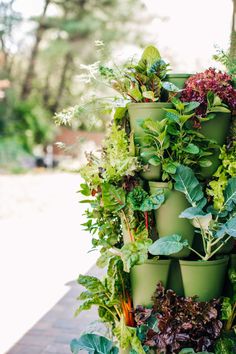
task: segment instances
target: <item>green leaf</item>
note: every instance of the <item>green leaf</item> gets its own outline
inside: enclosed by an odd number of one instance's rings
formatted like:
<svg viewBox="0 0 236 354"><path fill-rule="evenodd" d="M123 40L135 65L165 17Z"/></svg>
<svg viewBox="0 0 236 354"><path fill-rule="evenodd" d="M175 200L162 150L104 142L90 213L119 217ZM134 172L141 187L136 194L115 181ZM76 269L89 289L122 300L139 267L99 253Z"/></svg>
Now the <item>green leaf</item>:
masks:
<svg viewBox="0 0 236 354"><path fill-rule="evenodd" d="M149 253L153 255L159 255L168 256L172 254L180 252L183 248L188 246L188 242L186 240L182 240L181 236L177 234L172 234L174 235L163 237L154 242L149 248Z"/></svg>
<svg viewBox="0 0 236 354"><path fill-rule="evenodd" d="M223 106L216 106L212 107L209 111L210 112L217 113L215 112L228 113L230 112L230 109Z"/></svg>
<svg viewBox="0 0 236 354"><path fill-rule="evenodd" d="M231 302L230 298L226 297L224 297L223 300L221 310L221 319L224 320L228 320L232 315L233 311Z"/></svg>
<svg viewBox="0 0 236 354"><path fill-rule="evenodd" d="M189 103L185 106L184 111L184 113L186 113L190 112L194 110L198 107L199 107L200 103L198 102L193 101Z"/></svg>
<svg viewBox="0 0 236 354"><path fill-rule="evenodd" d="M225 201L224 202L224 206L223 206L225 210L231 211L234 207L236 203L236 177L229 179L226 187L224 193L224 197Z"/></svg>
<svg viewBox="0 0 236 354"><path fill-rule="evenodd" d="M180 164L177 168L176 173L173 177L175 181L174 187L176 190L181 192L185 194L186 198L193 207L197 207L202 208L206 205L206 199L204 196L203 192L202 187L192 171L189 167L181 165Z"/></svg>
<svg viewBox="0 0 236 354"><path fill-rule="evenodd" d="M139 89L138 87L133 87L135 88L130 88L128 91L129 95L136 101L138 102L142 101L142 94Z"/></svg>
<svg viewBox="0 0 236 354"><path fill-rule="evenodd" d="M148 160L148 163L152 165L153 166L159 166L161 161L159 157L158 156L154 156Z"/></svg>
<svg viewBox="0 0 236 354"><path fill-rule="evenodd" d="M93 293L103 292L105 289L103 283L97 278L93 276L85 275L79 275L79 277L77 281L80 285L84 286L87 290Z"/></svg>
<svg viewBox="0 0 236 354"><path fill-rule="evenodd" d="M174 106L176 107L177 111L183 111L185 107L185 104L176 97L174 97L171 101Z"/></svg>
<svg viewBox="0 0 236 354"><path fill-rule="evenodd" d="M190 143L184 148L183 147L183 151L184 151L191 154L198 154L200 150L199 150L198 146L194 145L196 144Z"/></svg>
<svg viewBox="0 0 236 354"><path fill-rule="evenodd" d="M187 122L190 118L194 116L194 114L190 114L188 115L181 115L180 118L180 122L183 124Z"/></svg>
<svg viewBox="0 0 236 354"><path fill-rule="evenodd" d="M85 196L91 196L91 192L89 186L87 185L89 184L84 183L80 184L81 191L80 189L79 192L80 193Z"/></svg>
<svg viewBox="0 0 236 354"><path fill-rule="evenodd" d="M173 175L174 173L175 175L177 167L175 163L171 162L167 162L169 163L163 163L163 166L162 167L164 171L168 173Z"/></svg>
<svg viewBox="0 0 236 354"><path fill-rule="evenodd" d="M108 183L104 183L102 186L102 197L104 208L105 208L111 211L116 212L124 208L125 204L125 192L123 188L115 187L115 186Z"/></svg>
<svg viewBox="0 0 236 354"><path fill-rule="evenodd" d="M162 87L166 90L172 92L180 92L183 90L180 90L177 86L172 83L165 81L163 82L162 83Z"/></svg>
<svg viewBox="0 0 236 354"><path fill-rule="evenodd" d="M199 165L202 167L209 167L213 164L212 163L210 160L202 159L200 160L199 161Z"/></svg>
<svg viewBox="0 0 236 354"><path fill-rule="evenodd" d="M82 335L79 339L73 339L70 344L71 351L73 354L77 354L82 350L84 350L92 354L118 354L119 351L117 347L114 347L112 341L103 336L97 334L91 333L90 333Z"/></svg>
<svg viewBox="0 0 236 354"><path fill-rule="evenodd" d="M152 242L150 238L145 240L137 240L137 241L126 244L121 248L121 256L124 266L124 271L128 273L130 271L131 267L137 264L142 264L147 260L148 256L148 248Z"/></svg>
<svg viewBox="0 0 236 354"><path fill-rule="evenodd" d="M114 115L114 121L118 123L120 123L125 117L128 110L127 111L127 107L120 107L116 108Z"/></svg>
<svg viewBox="0 0 236 354"><path fill-rule="evenodd" d="M180 218L195 219L193 218L203 217L209 215L209 214L204 213L202 209L195 207L191 207L186 209L179 215Z"/></svg>
<svg viewBox="0 0 236 354"><path fill-rule="evenodd" d="M232 218L225 223L226 232L229 236L233 237L236 237L236 216Z"/></svg>
<svg viewBox="0 0 236 354"><path fill-rule="evenodd" d="M161 58L160 54L158 50L155 46L151 45L145 48L140 61L139 60L138 66L140 66L143 68L144 65L148 68L152 66L157 60Z"/></svg>
<svg viewBox="0 0 236 354"><path fill-rule="evenodd" d="M154 92L152 91L144 91L143 93L143 97L149 99L154 102L155 101L159 98L155 98Z"/></svg>
<svg viewBox="0 0 236 354"><path fill-rule="evenodd" d="M130 346L134 350L139 354L145 354L145 352L142 346L141 342L137 336L136 332L136 328L126 326L123 317L122 317L120 322L116 327L114 330L115 335L119 341L120 347L123 349L128 349Z"/></svg>
<svg viewBox="0 0 236 354"><path fill-rule="evenodd" d="M149 211L158 209L164 202L165 201L165 197L164 194L160 194L156 195L152 195L145 199L142 204L140 208L140 210L146 212L144 211Z"/></svg>

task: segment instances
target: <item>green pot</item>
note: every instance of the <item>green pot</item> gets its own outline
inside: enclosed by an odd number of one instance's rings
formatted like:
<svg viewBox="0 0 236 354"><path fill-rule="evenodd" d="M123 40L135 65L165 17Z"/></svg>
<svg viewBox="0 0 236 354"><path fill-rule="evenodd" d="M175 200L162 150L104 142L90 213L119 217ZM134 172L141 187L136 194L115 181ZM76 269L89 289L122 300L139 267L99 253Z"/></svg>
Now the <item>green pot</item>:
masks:
<svg viewBox="0 0 236 354"><path fill-rule="evenodd" d="M167 282L170 263L170 260L147 260L144 264L132 266L130 274L131 280L131 290L134 309L139 305L146 306L152 306L152 297L157 287L157 285L160 281L166 288Z"/></svg>
<svg viewBox="0 0 236 354"><path fill-rule="evenodd" d="M140 153L150 151L150 155L141 158L143 165L144 163L147 167L148 165L148 169L145 171L140 172L139 174L141 178L147 181L157 181L161 180L162 169L161 168L161 164L158 166L154 166L149 164L148 161L153 154L153 148L140 148Z"/></svg>
<svg viewBox="0 0 236 354"><path fill-rule="evenodd" d="M171 289L175 291L177 295L182 296L184 296L184 292L182 278L179 262L177 259L172 259L171 262L168 279L167 285L167 289Z"/></svg>
<svg viewBox="0 0 236 354"><path fill-rule="evenodd" d="M180 260L180 265L183 282L184 292L186 297L197 295L198 297L198 301L208 301L214 298L219 298L222 294L226 274L227 270L227 266L229 258L228 256L224 256L223 258L215 260L203 261L196 261Z"/></svg>
<svg viewBox="0 0 236 354"><path fill-rule="evenodd" d="M174 234L179 234L184 238L182 239L187 239L190 246L192 245L194 236L194 228L189 219L179 218L180 213L189 207L190 205L186 198L184 194L178 191L169 188L168 183L158 182L149 182L149 185L151 194L157 194L163 191L165 196L165 201L160 208L154 211L156 223L156 228L158 236L161 237L168 236ZM172 257L177 258L184 258L189 256L190 252L189 248L184 248L183 250L177 253L172 255Z"/></svg>
<svg viewBox="0 0 236 354"><path fill-rule="evenodd" d="M215 140L219 146L223 146L229 133L231 120L231 113L223 113L217 112L214 119L201 123L202 128L198 131L208 138ZM221 161L219 158L220 149L216 149L215 153L207 158L212 162L212 166L202 168L200 173L203 178L208 178L212 176L220 165Z"/></svg>
<svg viewBox="0 0 236 354"><path fill-rule="evenodd" d="M141 126L142 122L147 118L151 118L155 121L160 121L164 118L166 113L163 109L164 108L171 108L174 106L170 103L162 102L153 102L149 103L132 103L128 104L128 109L130 121L130 125L131 129L134 133L135 143L139 145L143 145L142 138L143 138L145 133Z"/></svg>
<svg viewBox="0 0 236 354"><path fill-rule="evenodd" d="M191 75L192 74L182 73L172 73L167 75L165 81L171 82L172 83L180 89L183 89L186 81Z"/></svg>
<svg viewBox="0 0 236 354"><path fill-rule="evenodd" d="M229 267L232 268L236 269L236 254L231 254L230 256Z"/></svg>

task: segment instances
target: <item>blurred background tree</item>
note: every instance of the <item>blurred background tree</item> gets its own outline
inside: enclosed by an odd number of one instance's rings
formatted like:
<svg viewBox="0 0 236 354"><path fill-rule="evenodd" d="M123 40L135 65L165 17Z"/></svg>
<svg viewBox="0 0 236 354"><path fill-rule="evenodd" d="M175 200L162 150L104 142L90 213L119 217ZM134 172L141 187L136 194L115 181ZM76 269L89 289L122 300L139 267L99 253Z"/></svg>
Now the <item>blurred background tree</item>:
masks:
<svg viewBox="0 0 236 354"><path fill-rule="evenodd" d="M144 32L141 24L148 20L143 3L139 0L127 0L123 1L115 0L44 0L41 15L27 20L28 24L33 22L33 28L30 32L26 32L23 38L18 39L17 32L22 31L22 24L26 22L22 14L13 9L18 0L2 0L0 4L0 16L1 20L0 35L0 59L1 69L0 78L9 80L11 87L5 91L5 96L0 99L0 149L2 150L14 145L14 151L13 155L15 159L16 145L31 155L35 146L39 144L43 147L52 142L55 134L54 122L52 118L55 112L65 107L76 104L79 98L85 91L84 85L78 78L80 71L80 64L90 64L98 60L98 47L93 43L104 43L105 49L101 56L108 58L112 50L122 42L122 47L130 43L139 46L144 44ZM103 124L93 125L86 124L86 120L79 123L81 129L101 129ZM135 16L130 16L130 9L135 9ZM10 139L13 144L8 144Z"/></svg>

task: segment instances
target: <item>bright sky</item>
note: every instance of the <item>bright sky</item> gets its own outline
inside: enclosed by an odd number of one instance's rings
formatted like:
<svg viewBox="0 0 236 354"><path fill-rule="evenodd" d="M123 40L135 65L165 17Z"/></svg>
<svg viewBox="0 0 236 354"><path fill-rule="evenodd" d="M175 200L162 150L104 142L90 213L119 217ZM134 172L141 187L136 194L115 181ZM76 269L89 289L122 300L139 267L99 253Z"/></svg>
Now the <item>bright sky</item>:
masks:
<svg viewBox="0 0 236 354"><path fill-rule="evenodd" d="M161 52L171 61L174 69L180 72L193 72L197 70L201 70L214 64L211 58L215 51L214 46L217 45L221 48L228 49L231 24L232 4L232 0L143 0L146 5L149 12L154 16L154 20L146 26L150 34L147 39L147 43L156 44ZM26 18L40 13L44 2L43 0L16 0L15 8L23 13ZM164 17L167 21L161 21L158 17ZM134 16L136 12L132 10L130 16Z"/></svg>

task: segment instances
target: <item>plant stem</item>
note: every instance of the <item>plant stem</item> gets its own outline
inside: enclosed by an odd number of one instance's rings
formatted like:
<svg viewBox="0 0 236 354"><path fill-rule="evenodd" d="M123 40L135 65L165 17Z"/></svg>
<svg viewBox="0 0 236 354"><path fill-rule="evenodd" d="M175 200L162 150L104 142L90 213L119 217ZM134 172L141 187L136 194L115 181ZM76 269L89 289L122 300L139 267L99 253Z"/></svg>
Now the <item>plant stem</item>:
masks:
<svg viewBox="0 0 236 354"><path fill-rule="evenodd" d="M211 257L219 251L230 239L231 237L230 235L226 240L222 242L222 243L216 250L211 253Z"/></svg>
<svg viewBox="0 0 236 354"><path fill-rule="evenodd" d="M203 260L204 260L204 257L198 252L189 246L187 247L196 254Z"/></svg>

